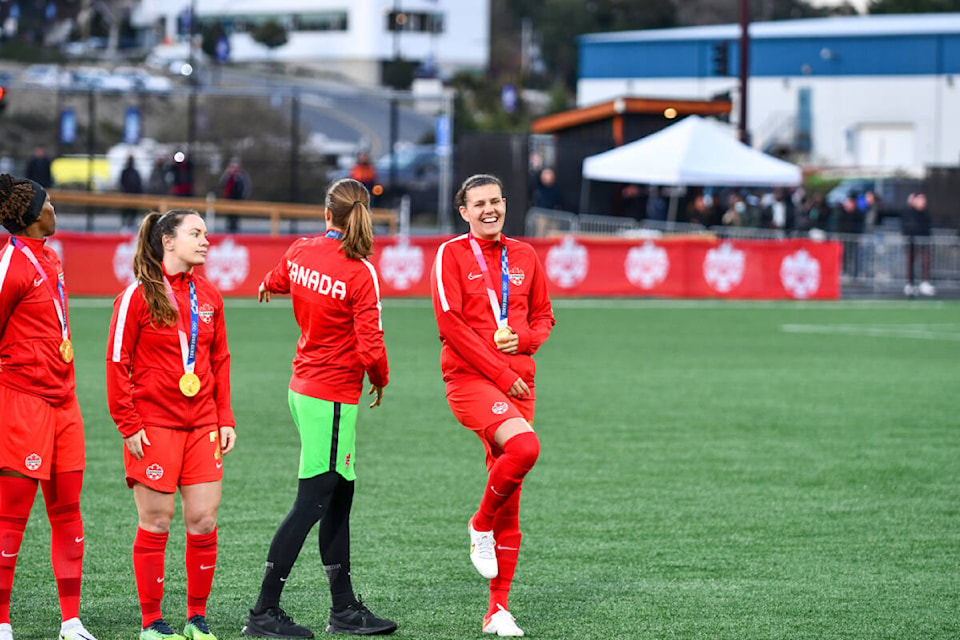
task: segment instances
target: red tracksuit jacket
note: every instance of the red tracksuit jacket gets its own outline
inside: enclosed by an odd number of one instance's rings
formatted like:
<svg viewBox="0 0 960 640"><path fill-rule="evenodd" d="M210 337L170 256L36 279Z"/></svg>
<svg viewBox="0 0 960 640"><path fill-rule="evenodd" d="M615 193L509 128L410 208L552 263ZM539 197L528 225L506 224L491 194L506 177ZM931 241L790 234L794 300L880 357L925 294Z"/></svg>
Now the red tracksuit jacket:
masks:
<svg viewBox="0 0 960 640"><path fill-rule="evenodd" d="M59 349L62 339L61 327L53 300L58 280L62 282L63 276L61 264L57 254L40 239L16 237L15 241L29 247L49 279L45 284L34 266L22 252L13 246L11 237L0 248L0 383L16 391L37 396L55 406L60 406L75 394L75 379L74 364L63 362ZM64 304L68 305L64 288ZM69 317L68 309L64 308L64 313Z"/></svg>
<svg viewBox="0 0 960 640"><path fill-rule="evenodd" d="M325 237L300 238L290 246L276 267L264 277L263 284L271 293L291 293L295 318L302 332L292 366L290 389L297 393L332 402L358 404L362 392L364 371L373 385L385 387L389 380L389 369L383 336L379 280L376 270L369 261L350 259L339 248L341 240Z"/></svg>
<svg viewBox="0 0 960 640"><path fill-rule="evenodd" d="M431 274L431 289L435 313L442 343L441 364L444 380L449 383L461 376L478 375L488 378L505 393L520 376L531 389L534 383L535 365L532 356L548 337L555 323L543 268L534 249L529 244L504 236L498 241L477 239L487 266L499 305L501 301L501 247L507 246L509 281L509 291L507 323L519 337L518 353L513 355L502 354L495 346L493 336L498 326L487 291L487 284L469 242L469 233L447 241L439 247Z"/></svg>
<svg viewBox="0 0 960 640"><path fill-rule="evenodd" d="M153 322L141 289L137 283L131 284L115 301L109 332L106 359L107 399L111 415L124 437L132 436L145 425L181 429L235 426L231 405L230 362L223 311L222 297L216 288L204 278L190 273L165 275L172 287L188 336L190 314L189 281L195 282L198 301L199 319L195 371L201 382L200 392L194 397L183 396L179 388L179 379L185 373L177 326L157 326Z"/></svg>

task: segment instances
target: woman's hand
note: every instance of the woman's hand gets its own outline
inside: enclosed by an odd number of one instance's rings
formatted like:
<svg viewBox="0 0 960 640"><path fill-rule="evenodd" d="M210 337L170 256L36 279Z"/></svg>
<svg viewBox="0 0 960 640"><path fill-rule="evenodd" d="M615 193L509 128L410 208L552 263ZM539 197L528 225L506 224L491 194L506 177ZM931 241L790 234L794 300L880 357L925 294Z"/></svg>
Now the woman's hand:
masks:
<svg viewBox="0 0 960 640"><path fill-rule="evenodd" d="M124 438L124 442L128 450L135 459L140 460L144 457L144 446L150 446L150 442L145 433L145 429L141 429L134 434L128 437Z"/></svg>
<svg viewBox="0 0 960 640"><path fill-rule="evenodd" d="M500 352L510 355L518 354L519 342L519 336L515 333L511 333L508 339L496 343L497 348Z"/></svg>
<svg viewBox="0 0 960 640"><path fill-rule="evenodd" d="M219 429L220 441L221 455L225 456L234 449L236 441L236 433L234 427L230 426L221 426Z"/></svg>
<svg viewBox="0 0 960 640"><path fill-rule="evenodd" d="M520 398L530 395L530 390L527 384L519 376L507 392L507 396L514 397Z"/></svg>
<svg viewBox="0 0 960 640"><path fill-rule="evenodd" d="M372 385L368 394L369 395L376 395L376 399L369 405L369 408L373 408L377 406L380 406L383 394L383 387Z"/></svg>
<svg viewBox="0 0 960 640"><path fill-rule="evenodd" d="M261 282L259 286L258 295L258 301L261 303L265 302L269 303L271 294L269 290L265 286L265 284Z"/></svg>

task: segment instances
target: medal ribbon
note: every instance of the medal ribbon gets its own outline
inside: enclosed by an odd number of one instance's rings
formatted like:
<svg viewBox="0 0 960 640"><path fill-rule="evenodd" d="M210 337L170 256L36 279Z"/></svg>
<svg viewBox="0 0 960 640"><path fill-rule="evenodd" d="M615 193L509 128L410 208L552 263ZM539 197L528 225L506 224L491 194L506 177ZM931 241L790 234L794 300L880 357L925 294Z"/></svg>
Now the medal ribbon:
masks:
<svg viewBox="0 0 960 640"><path fill-rule="evenodd" d="M50 280L38 261L31 249L22 243L17 243L16 238L11 238L11 243L24 254L34 267L49 289L57 314L61 327L62 339L67 341L69 334L69 329L68 318L65 312L66 308L65 293L62 281L58 277L57 284L57 288L55 291Z"/></svg>
<svg viewBox="0 0 960 640"><path fill-rule="evenodd" d="M165 288L168 296L178 311L177 318L179 338L185 373L194 373L196 356L196 351L199 327L199 320L198 301L194 281L189 281L190 303L190 330L189 343L184 326L184 322L171 285L168 280L164 278Z"/></svg>
<svg viewBox="0 0 960 640"><path fill-rule="evenodd" d="M501 301L498 305L492 281L492 277L488 269L479 244L474 236L468 236L471 248L484 278L493 314L499 328L507 326L509 291L509 276L507 250L506 245L502 245L501 254Z"/></svg>

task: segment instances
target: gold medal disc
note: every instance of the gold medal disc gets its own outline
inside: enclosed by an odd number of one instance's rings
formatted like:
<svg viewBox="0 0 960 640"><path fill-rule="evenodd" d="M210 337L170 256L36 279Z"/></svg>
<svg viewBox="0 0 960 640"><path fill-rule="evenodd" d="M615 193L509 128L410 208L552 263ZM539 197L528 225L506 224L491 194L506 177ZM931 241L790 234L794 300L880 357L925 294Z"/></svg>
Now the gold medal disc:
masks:
<svg viewBox="0 0 960 640"><path fill-rule="evenodd" d="M499 344L508 341L514 333L511 328L505 326L497 329L494 335L494 339L495 343Z"/></svg>
<svg viewBox="0 0 960 640"><path fill-rule="evenodd" d="M74 351L72 343L69 339L64 339L61 343L59 349L60 355L64 362L69 363L73 361L74 357Z"/></svg>
<svg viewBox="0 0 960 640"><path fill-rule="evenodd" d="M184 396L191 397L195 396L199 392L201 384L199 377L193 373L184 373L179 380L179 387Z"/></svg>

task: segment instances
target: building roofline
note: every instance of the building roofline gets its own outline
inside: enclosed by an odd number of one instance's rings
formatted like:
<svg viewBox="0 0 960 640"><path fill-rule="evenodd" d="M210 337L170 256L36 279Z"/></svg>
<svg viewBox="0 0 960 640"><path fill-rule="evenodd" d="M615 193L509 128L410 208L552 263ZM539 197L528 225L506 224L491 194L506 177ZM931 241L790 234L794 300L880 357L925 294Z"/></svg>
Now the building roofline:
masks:
<svg viewBox="0 0 960 640"><path fill-rule="evenodd" d="M732 109L732 101L723 99L703 100L626 97L546 116L534 120L531 126L531 132L537 134L548 134L625 114L662 114L668 107L677 110L677 118L693 114L704 115L728 115Z"/></svg>
<svg viewBox="0 0 960 640"><path fill-rule="evenodd" d="M749 27L750 38L758 39L848 36L852 37L917 35L926 34L960 34L960 12L952 13L917 14L889 14L858 16L844 16L761 22L752 22ZM740 26L736 24L713 25L586 34L578 37L580 44L614 43L621 42L737 39L740 34Z"/></svg>

